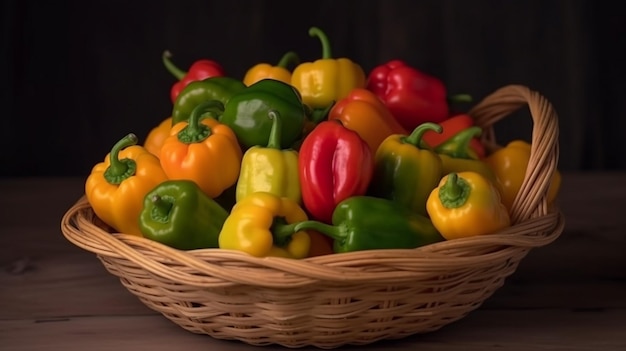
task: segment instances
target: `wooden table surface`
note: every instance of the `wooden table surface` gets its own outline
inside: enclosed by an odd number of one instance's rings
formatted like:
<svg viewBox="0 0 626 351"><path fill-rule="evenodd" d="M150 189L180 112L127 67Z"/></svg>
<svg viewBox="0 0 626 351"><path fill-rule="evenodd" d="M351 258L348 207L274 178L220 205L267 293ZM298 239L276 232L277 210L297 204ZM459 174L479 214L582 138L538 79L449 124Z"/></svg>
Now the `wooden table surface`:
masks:
<svg viewBox="0 0 626 351"><path fill-rule="evenodd" d="M435 332L394 341L383 341L363 347L342 347L351 350L381 350L414 348L422 350L626 350L626 173L565 173L559 202L566 219L566 227L561 237L548 246L532 250L501 289L470 315ZM75 246L66 240L60 230L60 220L65 211L82 195L83 178L4 178L0 183L0 350L152 350L256 350L262 348L235 341L223 341L188 332L146 307L125 289L116 278L108 273L94 255ZM266 346L262 350L286 350L280 346Z"/></svg>

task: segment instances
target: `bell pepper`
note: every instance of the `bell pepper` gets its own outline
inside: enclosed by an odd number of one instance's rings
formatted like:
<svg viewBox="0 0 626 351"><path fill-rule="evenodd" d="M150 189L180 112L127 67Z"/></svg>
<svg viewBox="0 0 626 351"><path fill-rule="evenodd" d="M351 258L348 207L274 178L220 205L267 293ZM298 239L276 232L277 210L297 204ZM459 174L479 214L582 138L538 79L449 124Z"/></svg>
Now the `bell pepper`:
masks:
<svg viewBox="0 0 626 351"><path fill-rule="evenodd" d="M219 235L219 248L242 251L256 257L277 256L298 259L307 257L310 250L310 238L307 232L294 229L294 224L307 220L306 212L294 201L286 197L282 197L266 192L255 192L236 203L226 220Z"/></svg>
<svg viewBox="0 0 626 351"><path fill-rule="evenodd" d="M469 141L478 136L482 133L482 129L476 125L465 129L456 134L437 146L434 150L439 156L442 162L442 176L454 172L458 172L471 171L479 173L488 179L501 192L501 185L492 169L488 165L488 164L478 157L469 146Z"/></svg>
<svg viewBox="0 0 626 351"><path fill-rule="evenodd" d="M437 78L408 65L403 60L392 60L374 68L370 73L367 80L367 88L375 93L386 105L401 125L408 130L412 130L422 123L427 122L439 123L445 120L449 115L448 97L446 88L442 81Z"/></svg>
<svg viewBox="0 0 626 351"><path fill-rule="evenodd" d="M112 148L111 152L107 154L103 162L96 164L87 178L85 184L85 195L95 214L104 222L119 232L138 236L142 236L138 220L143 204L143 199L146 194L161 182L166 181L167 177L160 164L158 158L143 147L137 144L138 140L135 134L130 133L116 143Z"/></svg>
<svg viewBox="0 0 626 351"><path fill-rule="evenodd" d="M289 148L302 134L306 117L306 109L297 90L289 84L273 79L263 79L233 95L225 105L225 109L220 118L220 122L226 124L233 130L244 150L256 145L267 145L272 125L272 120L267 118L269 110L276 110L282 118L282 128L280 140L280 148Z"/></svg>
<svg viewBox="0 0 626 351"><path fill-rule="evenodd" d="M332 218L332 214L337 204L347 198L352 196L365 194L373 174L374 162L374 157L367 144L356 132L345 127L338 121L323 121L304 139L299 151L299 172L302 195L302 202L312 218L329 223Z"/></svg>
<svg viewBox="0 0 626 351"><path fill-rule="evenodd" d="M172 118L168 117L162 121L155 127L151 129L146 138L143 145L148 151L158 157L160 153L160 149L165 139L170 135L170 131L172 126Z"/></svg>
<svg viewBox="0 0 626 351"><path fill-rule="evenodd" d="M333 247L334 253L341 253L365 250L384 249L411 249L445 240L427 217L416 213L396 202L386 199L369 196L353 196L339 203L333 213L332 220L332 225L313 220L305 221L295 224L294 231L315 230L334 239Z"/></svg>
<svg viewBox="0 0 626 351"><path fill-rule="evenodd" d="M357 132L367 143L372 153L375 154L379 146L385 138L393 134L409 134L398 122L389 110L375 94L368 90L363 88L355 88L345 97L337 102L328 113L328 120L340 120L344 126Z"/></svg>
<svg viewBox="0 0 626 351"><path fill-rule="evenodd" d="M419 126L409 135L395 134L387 137L379 147L375 155L374 175L370 184L369 193L374 196L384 198L395 201L417 213L426 216L426 201L432 190L437 186L442 175L442 163L437 153L429 149L423 149L419 146L425 131L441 132L441 126L434 123L426 122Z"/></svg>
<svg viewBox="0 0 626 351"><path fill-rule="evenodd" d="M212 198L218 197L222 192L236 183L239 175L241 161L243 153L239 145L235 134L229 127L212 118L201 118L202 115L208 112L212 113L219 112L223 107L219 101L211 100L202 103L194 109L188 122L184 121L178 123L173 126L168 137L162 145L159 158L164 171L169 178L175 180L187 179L195 181L205 194Z"/></svg>
<svg viewBox="0 0 626 351"><path fill-rule="evenodd" d="M295 67L292 73L291 83L301 93L303 102L314 109L324 108L332 103L341 99L348 95L351 90L355 88L364 88L366 80L365 74L361 66L348 58L333 58L331 47L329 40L325 33L317 27L311 27L308 34L312 37L316 36L320 39L322 46L322 57L314 62L304 62Z"/></svg>
<svg viewBox="0 0 626 351"><path fill-rule="evenodd" d="M170 98L173 104L182 90L190 83L212 77L220 76L224 76L225 72L222 66L216 61L205 59L198 60L193 63L186 72L175 66L171 59L172 53L166 50L162 55L162 60L165 67L178 81L171 87L170 94Z"/></svg>
<svg viewBox="0 0 626 351"><path fill-rule="evenodd" d="M433 131L427 131L422 138L430 147L436 147L455 135L460 132L471 127L475 126L474 120L469 114L457 114L446 119L439 123L442 128L441 134ZM469 142L469 146L478 158L484 158L486 154L485 147L478 137L474 137Z"/></svg>
<svg viewBox="0 0 626 351"><path fill-rule="evenodd" d="M168 180L159 184L147 194L143 200L143 207L139 217L139 223L141 231L144 237L177 249L186 250L218 247L218 236L229 213L201 190L195 182L188 180Z"/></svg>
<svg viewBox="0 0 626 351"><path fill-rule="evenodd" d="M490 181L479 173L473 172L453 172L442 177L440 184L431 193L427 201L427 210L433 225L446 240L494 233L510 226L510 218L506 207L502 204L500 194Z"/></svg>
<svg viewBox="0 0 626 351"><path fill-rule="evenodd" d="M299 64L300 60L297 54L290 50L289 52L285 53L276 66L273 66L267 63L260 63L255 65L248 70L244 76L243 82L247 87L263 79L269 78L281 81L291 85L291 72L288 67L293 64L294 65Z"/></svg>
<svg viewBox="0 0 626 351"><path fill-rule="evenodd" d="M268 115L273 121L267 146L253 146L244 153L241 163L241 168L236 189L236 201L239 201L251 193L259 191L268 192L280 196L288 197L298 203L301 203L301 198L300 183L298 173L298 152L292 149L280 149L280 140L282 120L280 116L276 111L270 110Z"/></svg>
<svg viewBox="0 0 626 351"><path fill-rule="evenodd" d="M174 103L172 114L172 123L174 124L188 120L193 110L200 104L206 101L213 100L217 100L225 105L232 96L246 87L243 82L231 77L222 76L207 78L203 80L191 82L181 91Z"/></svg>
<svg viewBox="0 0 626 351"><path fill-rule="evenodd" d="M502 201L509 211L511 210L515 199L520 190L526 174L531 154L531 144L522 140L513 140L503 148L497 150L485 158L484 161L494 173L500 184L502 192ZM552 176L547 193L547 200L548 204L552 204L556 198L560 187L561 179L561 174L557 169Z"/></svg>

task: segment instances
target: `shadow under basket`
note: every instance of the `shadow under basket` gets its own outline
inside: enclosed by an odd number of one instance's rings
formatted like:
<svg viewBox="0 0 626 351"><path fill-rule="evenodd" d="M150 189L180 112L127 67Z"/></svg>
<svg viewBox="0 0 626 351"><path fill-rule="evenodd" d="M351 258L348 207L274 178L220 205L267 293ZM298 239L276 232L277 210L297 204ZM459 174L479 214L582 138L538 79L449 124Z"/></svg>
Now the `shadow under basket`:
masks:
<svg viewBox="0 0 626 351"><path fill-rule="evenodd" d="M495 140L493 124L523 106L528 106L533 121L531 158L522 187L511 209L512 226L495 234L445 241L416 249L374 250L329 255L297 260L274 257L256 258L241 252L217 249L180 251L141 237L112 232L96 216L84 196L67 211L61 222L62 233L73 244L96 255L110 273L118 277L123 285L146 305L186 330L220 339L237 340L254 345L277 344L292 348L311 346L328 349L346 345L363 345L386 339L397 339L416 334L434 331L462 318L477 308L501 286L531 249L541 247L554 241L563 231L564 219L558 207L547 205L546 196L549 184L558 162L558 119L550 103L538 93L524 86L510 85L493 92L468 112L483 129L482 139L491 149L499 147Z"/></svg>

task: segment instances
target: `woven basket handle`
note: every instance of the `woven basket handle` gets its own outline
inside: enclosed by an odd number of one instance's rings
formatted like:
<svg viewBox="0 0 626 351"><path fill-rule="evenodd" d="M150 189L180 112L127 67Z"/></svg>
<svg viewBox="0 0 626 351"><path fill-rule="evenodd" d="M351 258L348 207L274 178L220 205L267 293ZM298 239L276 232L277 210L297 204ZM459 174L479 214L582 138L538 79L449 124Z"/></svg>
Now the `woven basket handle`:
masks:
<svg viewBox="0 0 626 351"><path fill-rule="evenodd" d="M557 168L559 153L558 135L559 137L558 117L550 102L537 92L521 85L508 85L497 90L485 98L467 113L474 117L477 125L481 126L484 131L483 139L488 143L496 144L493 124L504 117L509 115L525 105L528 105L533 121L531 155L522 186L511 208L512 223L517 223L533 217L545 215L548 211L547 196L548 190L553 174Z"/></svg>

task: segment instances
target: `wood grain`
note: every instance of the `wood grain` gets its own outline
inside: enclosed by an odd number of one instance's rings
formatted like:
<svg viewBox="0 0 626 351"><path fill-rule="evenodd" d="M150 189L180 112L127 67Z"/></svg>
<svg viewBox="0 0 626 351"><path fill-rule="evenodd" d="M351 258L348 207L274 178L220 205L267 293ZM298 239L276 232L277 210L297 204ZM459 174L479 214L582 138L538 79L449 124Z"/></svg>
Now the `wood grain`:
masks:
<svg viewBox="0 0 626 351"><path fill-rule="evenodd" d="M566 218L566 230L556 242L530 252L507 282L485 304L465 318L437 332L393 341L386 341L359 348L367 350L400 349L417 346L423 350L521 350L540 349L563 350L626 350L626 234L626 173L569 173L564 175L559 201ZM117 279L106 272L95 256L72 245L61 234L59 224L61 216L82 193L83 178L21 178L17 179L0 179L0 307L0 350L122 350L148 346L151 350L199 349L250 350L254 347L235 341L222 341L187 332L145 306L123 288ZM276 350L285 348L271 346L263 349Z"/></svg>

